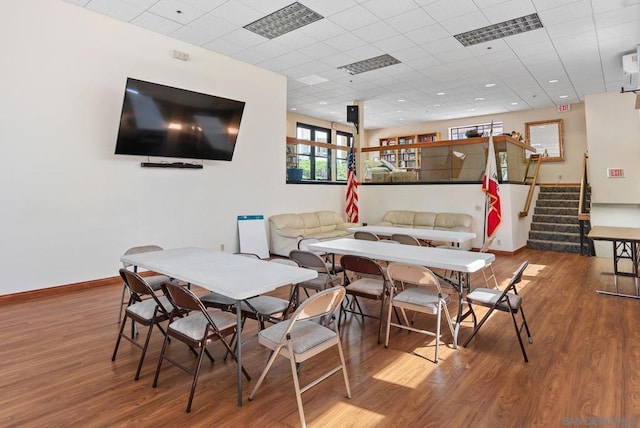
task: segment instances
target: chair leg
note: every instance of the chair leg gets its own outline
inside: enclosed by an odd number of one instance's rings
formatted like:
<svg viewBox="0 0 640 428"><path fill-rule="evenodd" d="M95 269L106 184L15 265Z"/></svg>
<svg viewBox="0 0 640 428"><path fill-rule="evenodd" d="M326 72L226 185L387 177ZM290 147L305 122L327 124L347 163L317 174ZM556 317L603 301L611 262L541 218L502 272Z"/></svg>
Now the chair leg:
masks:
<svg viewBox="0 0 640 428"><path fill-rule="evenodd" d="M392 299L391 297L389 300L389 305L386 322L386 329L385 344L385 348L388 348L390 333L390 327L392 310L393 306ZM404 315L404 310L403 313Z"/></svg>
<svg viewBox="0 0 640 428"><path fill-rule="evenodd" d="M271 354L268 361L259 378L251 392L248 397L251 402L261 384L266 376L267 373L273 364L279 353L282 347L283 346L278 346Z"/></svg>
<svg viewBox="0 0 640 428"><path fill-rule="evenodd" d="M165 336L158 361L158 365L157 366L156 371L152 385L154 389L157 385L158 379L162 364L165 355L166 349L168 342L169 337L170 336L166 335Z"/></svg>
<svg viewBox="0 0 640 428"><path fill-rule="evenodd" d="M523 319L523 324L527 333L528 341L531 345L533 342L533 338L530 332L522 306L520 308L520 312Z"/></svg>
<svg viewBox="0 0 640 428"><path fill-rule="evenodd" d="M145 340L145 342L142 348L142 353L139 361L134 379L134 380L138 380L139 378L140 373L144 360L153 329L155 322L152 322L148 327L148 331L147 336Z"/></svg>
<svg viewBox="0 0 640 428"><path fill-rule="evenodd" d="M123 335L123 331L125 327L126 321L128 317L127 318L126 312L121 324L118 335L117 339L112 356L111 361L115 361L120 342Z"/></svg>
<svg viewBox="0 0 640 428"><path fill-rule="evenodd" d="M121 299L118 317L117 321L118 325L122 320L122 317L123 307L125 303L125 294L127 289L127 285L125 284L123 284L122 294L121 295Z"/></svg>
<svg viewBox="0 0 640 428"><path fill-rule="evenodd" d="M475 326L473 331L471 335L467 338L463 345L466 348L469 343L482 326L493 312L493 310L496 308L492 307L487 312L483 317L479 323ZM471 308L471 304L469 304L470 309Z"/></svg>
<svg viewBox="0 0 640 428"><path fill-rule="evenodd" d="M201 347L194 372L192 385L188 402L186 409L185 408L186 413L190 413L193 399L201 366L202 360L205 353L206 347L205 343L201 343Z"/></svg>
<svg viewBox="0 0 640 428"><path fill-rule="evenodd" d="M347 372L345 359L344 358L344 354L343 352L340 338L338 333L337 338L337 344L340 358L342 366L342 370L346 389L348 398L351 398L351 394L350 385Z"/></svg>
<svg viewBox="0 0 640 428"><path fill-rule="evenodd" d="M528 362L528 358L526 352L521 336L521 333L515 316L515 312L516 311L513 310L509 311L512 318L513 323L514 327L519 343L524 359L525 363Z"/></svg>
<svg viewBox="0 0 640 428"><path fill-rule="evenodd" d="M443 307L445 315L446 316L449 328L454 341L453 344L454 349L457 349L457 338L455 334L454 325L454 323L448 310L447 303L443 300L442 299L441 303Z"/></svg>
<svg viewBox="0 0 640 428"><path fill-rule="evenodd" d="M437 365L438 361L438 355L439 347L441 332L441 302L439 302L438 307L437 313L436 338L434 361Z"/></svg>
<svg viewBox="0 0 640 428"><path fill-rule="evenodd" d="M306 423L305 418L301 396L301 394L298 375L297 374L297 370L294 355L291 348L289 354L289 359L292 372L293 379L296 396L296 398L299 414L301 425L302 428L306 428Z"/></svg>

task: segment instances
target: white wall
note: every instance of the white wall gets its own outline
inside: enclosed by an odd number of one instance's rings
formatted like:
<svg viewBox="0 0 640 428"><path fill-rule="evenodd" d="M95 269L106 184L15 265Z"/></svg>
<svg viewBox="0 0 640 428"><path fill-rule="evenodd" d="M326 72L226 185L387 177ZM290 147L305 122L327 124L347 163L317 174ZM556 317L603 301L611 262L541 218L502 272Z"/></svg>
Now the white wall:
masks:
<svg viewBox="0 0 640 428"><path fill-rule="evenodd" d="M359 187L359 202L360 221L373 224L381 221L386 212L393 209L402 210L466 213L474 217L473 230L477 236L472 245L476 248L480 248L483 243L484 225L484 211L485 195L481 189L481 183L476 184L443 184L395 185L368 185ZM502 215L501 224L496 234L496 239L491 248L502 251L513 252L525 246L532 218L532 214L520 220L518 213L523 209L529 187L521 185L501 184L499 188Z"/></svg>
<svg viewBox="0 0 640 428"><path fill-rule="evenodd" d="M0 22L3 42L0 125L3 166L0 170L0 223L1 227L0 268L2 275L0 295L114 276L120 266L119 257L130 246L153 243L166 247L199 246L217 249L224 242L227 251L237 251L237 215L263 214L320 209L344 210L342 186L314 186L312 195L306 186L285 186L284 149L286 122L286 79L281 76L110 18L58 0L4 1ZM206 93L247 101L233 162L206 161L203 170L142 169L139 163L147 158L113 155L125 83L128 76ZM169 57L173 48L190 53L191 61L183 62Z"/></svg>
<svg viewBox="0 0 640 428"><path fill-rule="evenodd" d="M589 158L588 163L589 180L591 184L591 225L605 226L640 227L640 168L640 110L635 109L635 95L630 93L625 94L612 93L587 95L585 102L585 112L587 120L587 131ZM595 242L596 255L603 257L612 257L613 252L611 243L599 241ZM607 168L624 168L626 178L607 178Z"/></svg>

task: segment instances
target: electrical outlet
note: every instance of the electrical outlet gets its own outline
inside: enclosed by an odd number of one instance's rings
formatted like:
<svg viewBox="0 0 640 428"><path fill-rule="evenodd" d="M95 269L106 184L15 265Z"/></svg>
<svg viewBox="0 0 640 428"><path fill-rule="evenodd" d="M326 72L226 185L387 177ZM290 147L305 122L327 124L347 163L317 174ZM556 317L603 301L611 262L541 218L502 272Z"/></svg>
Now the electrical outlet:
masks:
<svg viewBox="0 0 640 428"><path fill-rule="evenodd" d="M220 251L224 251L225 247L224 243L221 243L220 246Z"/></svg>
<svg viewBox="0 0 640 428"><path fill-rule="evenodd" d="M479 205L475 205L475 210L476 212L480 212L482 211L482 207Z"/></svg>
<svg viewBox="0 0 640 428"><path fill-rule="evenodd" d="M497 245L501 245L501 240L499 239L497 239L496 242Z"/></svg>
<svg viewBox="0 0 640 428"><path fill-rule="evenodd" d="M562 174L557 174L558 180L559 182L562 178Z"/></svg>

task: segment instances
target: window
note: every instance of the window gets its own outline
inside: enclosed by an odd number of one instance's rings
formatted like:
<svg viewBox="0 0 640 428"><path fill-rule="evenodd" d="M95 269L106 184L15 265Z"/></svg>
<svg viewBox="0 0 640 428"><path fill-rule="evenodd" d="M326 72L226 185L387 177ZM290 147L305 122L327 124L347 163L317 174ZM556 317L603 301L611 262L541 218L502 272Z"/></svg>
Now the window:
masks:
<svg viewBox="0 0 640 428"><path fill-rule="evenodd" d="M340 131L337 131L337 145L340 146L345 147L345 150L336 150L336 156L335 154L336 164L336 169L335 167L336 174L335 181L347 181L347 156L349 151L348 147L350 147L353 143L353 139L352 134Z"/></svg>
<svg viewBox="0 0 640 428"><path fill-rule="evenodd" d="M487 137L491 133L492 123L482 123L484 124L467 125L459 127L455 127L449 128L449 140L456 140L463 139L467 138L466 132L471 131L476 131L483 136ZM493 122L493 135L495 136L503 134L503 122Z"/></svg>
<svg viewBox="0 0 640 428"><path fill-rule="evenodd" d="M287 168L294 167L302 172L302 181L325 182L346 182L348 148L353 142L352 134L340 131L335 132L336 145L331 143L332 135L331 129L323 128L298 122L296 130L296 139L301 140L306 140L314 143L299 142L287 145ZM288 175L288 181L298 181L301 179L293 179Z"/></svg>
<svg viewBox="0 0 640 428"><path fill-rule="evenodd" d="M313 146L299 145L298 154L298 167L303 169L303 180L310 180L331 181L331 151L325 147ZM297 138L307 140L323 143L331 143L331 130L310 125L297 123Z"/></svg>

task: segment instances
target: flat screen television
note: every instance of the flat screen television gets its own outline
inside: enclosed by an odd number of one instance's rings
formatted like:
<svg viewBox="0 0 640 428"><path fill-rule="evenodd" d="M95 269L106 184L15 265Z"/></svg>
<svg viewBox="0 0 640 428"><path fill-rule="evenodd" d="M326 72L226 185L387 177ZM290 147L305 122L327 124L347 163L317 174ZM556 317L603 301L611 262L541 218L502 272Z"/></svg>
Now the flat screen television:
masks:
<svg viewBox="0 0 640 428"><path fill-rule="evenodd" d="M114 154L180 158L232 161L245 104L244 102L196 92L135 79L127 78L117 140Z"/></svg>

